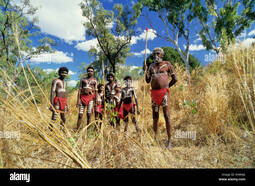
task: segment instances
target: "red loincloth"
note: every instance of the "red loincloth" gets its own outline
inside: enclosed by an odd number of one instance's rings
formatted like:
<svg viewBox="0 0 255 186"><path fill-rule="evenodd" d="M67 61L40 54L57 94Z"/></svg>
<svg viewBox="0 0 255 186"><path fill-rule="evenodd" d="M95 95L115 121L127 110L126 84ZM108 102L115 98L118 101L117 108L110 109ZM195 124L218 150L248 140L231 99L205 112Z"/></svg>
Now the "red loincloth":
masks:
<svg viewBox="0 0 255 186"><path fill-rule="evenodd" d="M101 113L103 109L103 105L97 105L96 107L96 111L94 112Z"/></svg>
<svg viewBox="0 0 255 186"><path fill-rule="evenodd" d="M167 91L169 94L169 89L167 88L163 88L161 89L155 90L151 90L151 95L153 100L157 105L161 105L161 104L166 93Z"/></svg>
<svg viewBox="0 0 255 186"><path fill-rule="evenodd" d="M59 106L60 106L59 110L64 111L65 109L66 104L67 106L67 98L57 97L55 97L53 101L54 105L58 105L57 104L59 101Z"/></svg>
<svg viewBox="0 0 255 186"><path fill-rule="evenodd" d="M129 112L132 108L134 105L135 104L131 103L129 104L123 104L123 109L124 107L125 111Z"/></svg>
<svg viewBox="0 0 255 186"><path fill-rule="evenodd" d="M88 105L90 101L94 99L94 94L91 94L87 95L81 94L81 97L80 95L82 103L86 106Z"/></svg>
<svg viewBox="0 0 255 186"><path fill-rule="evenodd" d="M124 118L123 111L123 105L121 105L121 106L118 113L118 117L122 119Z"/></svg>

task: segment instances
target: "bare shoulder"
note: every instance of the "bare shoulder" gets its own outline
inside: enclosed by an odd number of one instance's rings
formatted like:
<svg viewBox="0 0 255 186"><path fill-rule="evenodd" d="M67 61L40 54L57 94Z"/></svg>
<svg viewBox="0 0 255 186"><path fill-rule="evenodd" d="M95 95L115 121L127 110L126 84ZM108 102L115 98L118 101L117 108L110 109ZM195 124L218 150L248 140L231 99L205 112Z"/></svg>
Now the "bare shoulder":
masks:
<svg viewBox="0 0 255 186"><path fill-rule="evenodd" d="M52 81L52 85L56 83L57 83L58 78L57 78L53 80Z"/></svg>
<svg viewBox="0 0 255 186"><path fill-rule="evenodd" d="M168 66L172 73L174 73L174 67L171 62L167 61L164 62L168 65Z"/></svg>
<svg viewBox="0 0 255 186"><path fill-rule="evenodd" d="M96 84L97 83L97 79L95 78L93 78L93 80Z"/></svg>
<svg viewBox="0 0 255 186"><path fill-rule="evenodd" d="M169 66L173 67L172 63L168 61L165 61L163 62Z"/></svg>

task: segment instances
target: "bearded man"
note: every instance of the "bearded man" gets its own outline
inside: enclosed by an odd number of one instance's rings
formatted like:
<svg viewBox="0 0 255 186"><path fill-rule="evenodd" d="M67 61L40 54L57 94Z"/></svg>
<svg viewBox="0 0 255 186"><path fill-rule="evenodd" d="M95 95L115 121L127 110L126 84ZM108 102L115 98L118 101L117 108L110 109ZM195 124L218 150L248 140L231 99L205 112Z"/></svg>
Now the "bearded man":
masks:
<svg viewBox="0 0 255 186"><path fill-rule="evenodd" d="M173 86L177 81L177 77L176 77L173 65L168 61L163 61L164 52L162 48L156 48L153 50L154 62L149 67L148 72L146 65L144 68L146 75L145 80L146 78L146 82L151 84L151 96L152 100L153 122L153 129L155 133L155 139L157 136L158 125L159 113L159 107L162 106L163 108L164 117L165 121L167 134L168 138L167 147L168 149L172 147L170 139L171 139L170 123L169 104L169 88ZM169 78L171 75L172 80L169 83Z"/></svg>

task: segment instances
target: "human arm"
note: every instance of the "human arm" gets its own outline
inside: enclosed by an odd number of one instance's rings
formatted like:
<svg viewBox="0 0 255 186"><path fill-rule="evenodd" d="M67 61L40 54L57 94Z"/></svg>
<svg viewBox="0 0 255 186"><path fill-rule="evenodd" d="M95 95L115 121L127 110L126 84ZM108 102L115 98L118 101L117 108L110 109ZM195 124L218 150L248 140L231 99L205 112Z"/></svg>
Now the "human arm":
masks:
<svg viewBox="0 0 255 186"><path fill-rule="evenodd" d="M171 76L172 79L171 80L169 83L169 88L173 86L178 80L177 79L177 75L176 77L175 71L172 65L170 63L169 68L169 72Z"/></svg>
<svg viewBox="0 0 255 186"><path fill-rule="evenodd" d="M151 79L151 75L150 70L151 70L150 66L147 72L147 66L143 67L145 68L145 72L144 70L145 75L145 79L146 83L150 83Z"/></svg>
<svg viewBox="0 0 255 186"><path fill-rule="evenodd" d="M119 111L123 101L124 95L122 90L121 94L120 103L119 101L118 108L118 113Z"/></svg>
<svg viewBox="0 0 255 186"><path fill-rule="evenodd" d="M53 107L52 109L54 102L53 104L54 98L54 93L56 90L56 81L54 80L53 79L51 87L50 100L50 106L49 110L53 111Z"/></svg>
<svg viewBox="0 0 255 186"><path fill-rule="evenodd" d="M79 107L80 103L80 96L82 88L82 82L80 79L80 84L77 96L77 100L76 107Z"/></svg>
<svg viewBox="0 0 255 186"><path fill-rule="evenodd" d="M135 89L133 89L133 96L134 96L137 109L137 113L139 116L140 112L138 102L138 100L136 94Z"/></svg>

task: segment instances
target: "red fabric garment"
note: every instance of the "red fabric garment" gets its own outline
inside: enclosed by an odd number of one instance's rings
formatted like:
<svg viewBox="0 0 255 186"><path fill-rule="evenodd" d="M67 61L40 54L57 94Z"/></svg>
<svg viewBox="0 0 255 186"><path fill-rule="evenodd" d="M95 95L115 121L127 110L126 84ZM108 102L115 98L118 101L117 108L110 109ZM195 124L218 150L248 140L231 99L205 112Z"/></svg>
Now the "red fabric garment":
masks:
<svg viewBox="0 0 255 186"><path fill-rule="evenodd" d="M103 105L97 105L96 107L96 111L97 113L101 113L103 109Z"/></svg>
<svg viewBox="0 0 255 186"><path fill-rule="evenodd" d="M67 106L67 98L58 97L56 96L53 101L54 105L57 105L59 101L59 106L61 107L58 109L64 111L65 109L66 104Z"/></svg>
<svg viewBox="0 0 255 186"><path fill-rule="evenodd" d="M132 103L128 104L123 104L123 108L128 112L130 111L134 104Z"/></svg>
<svg viewBox="0 0 255 186"><path fill-rule="evenodd" d="M123 105L121 105L118 115L119 118L123 119L124 118L123 111ZM116 108L117 108L117 107L116 106Z"/></svg>
<svg viewBox="0 0 255 186"><path fill-rule="evenodd" d="M169 89L167 88L163 88L161 89L155 90L151 90L151 93L153 101L158 105L162 105L161 104L166 93L167 91L169 94Z"/></svg>
<svg viewBox="0 0 255 186"><path fill-rule="evenodd" d="M81 97L80 95L82 103L86 106L88 105L90 101L94 99L94 94L91 94L87 95L81 94Z"/></svg>

